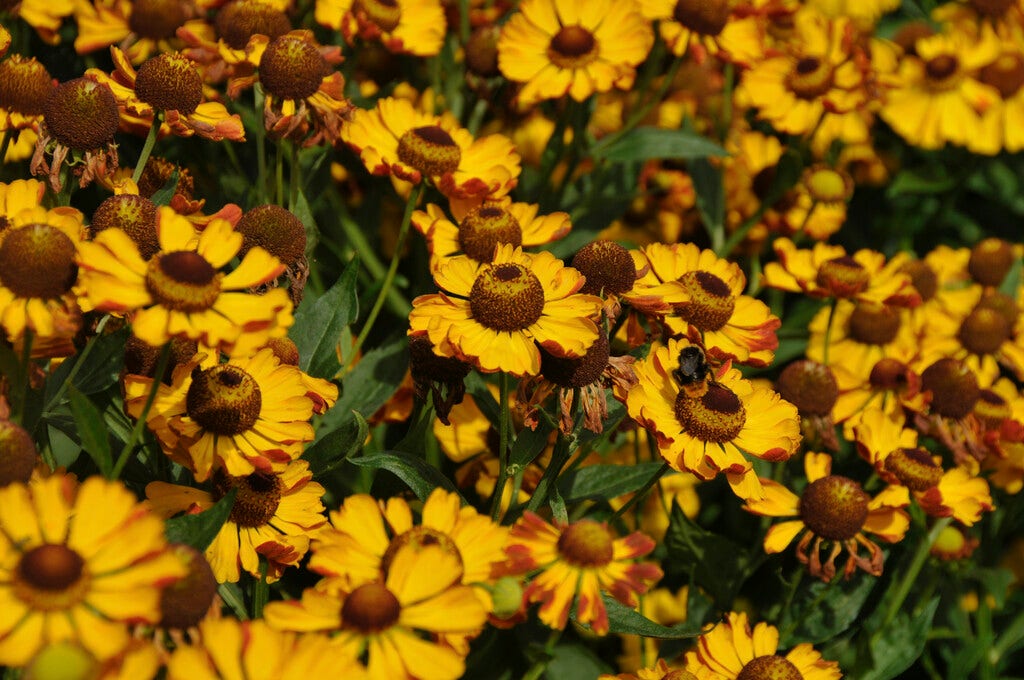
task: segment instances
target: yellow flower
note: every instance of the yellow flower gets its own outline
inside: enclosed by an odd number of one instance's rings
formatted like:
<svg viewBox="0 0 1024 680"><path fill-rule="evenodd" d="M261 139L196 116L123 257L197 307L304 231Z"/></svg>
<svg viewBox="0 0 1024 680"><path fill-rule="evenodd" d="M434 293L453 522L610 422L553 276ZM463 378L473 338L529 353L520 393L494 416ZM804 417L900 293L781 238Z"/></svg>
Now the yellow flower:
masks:
<svg viewBox="0 0 1024 680"><path fill-rule="evenodd" d="M741 378L738 370L724 365L700 383L705 390L692 396L686 385L680 385L678 375L681 353L692 346L688 341L671 339L667 345L654 344L647 358L633 365L639 383L626 393L616 395L625 402L629 416L645 427L656 438L660 455L675 470L688 471L703 479L711 479L724 472L735 494L743 498L759 498L764 494L753 467L744 453L772 462L784 461L796 452L801 440L799 415L795 407L769 388L755 388L751 382Z"/></svg>
<svg viewBox="0 0 1024 680"><path fill-rule="evenodd" d="M711 55L727 61L747 65L763 58L764 50L762 33L757 16L751 13L746 16L739 16L735 10L745 7L746 3L737 3L726 0L640 0L641 10L646 19L659 22L659 34L674 55L681 57L689 52L698 63L702 63Z"/></svg>
<svg viewBox="0 0 1024 680"><path fill-rule="evenodd" d="M356 109L351 120L342 130L342 140L356 152L368 170L374 175L384 175L415 184L428 179L445 195L454 199L503 197L516 186L520 172L520 159L509 139L499 133L476 140L450 116L434 116L419 112L408 99L389 97L377 101L376 107L371 110Z"/></svg>
<svg viewBox="0 0 1024 680"><path fill-rule="evenodd" d="M213 38L213 26L196 16L196 5L190 0L80 0L74 4L74 12L78 27L78 34L74 42L75 50L80 54L86 54L115 44L121 47L132 64L139 64L155 54L173 51L181 47L182 43L176 36L176 30L183 28L191 33Z"/></svg>
<svg viewBox="0 0 1024 680"><path fill-rule="evenodd" d="M628 90L634 82L636 66L645 59L653 44L653 31L634 0L597 0L589 2L574 0L525 0L502 29L498 42L498 63L501 73L511 81L524 84L517 96L517 104L523 109L545 99L559 99L568 95L579 103L596 93L608 92L613 88Z"/></svg>
<svg viewBox="0 0 1024 680"><path fill-rule="evenodd" d="M752 631L745 613L729 612L726 620L698 639L695 650L686 653L686 669L700 680L736 680L740 678L800 678L804 680L837 680L843 676L837 663L825 660L809 643L798 644L784 656L778 655L779 630L763 622L756 625Z"/></svg>
<svg viewBox="0 0 1024 680"><path fill-rule="evenodd" d="M316 0L315 17L319 24L341 32L348 43L353 44L357 38L363 40L379 40L389 52L426 57L434 56L439 53L444 42L446 24L442 3L438 0L345 0Z"/></svg>
<svg viewBox="0 0 1024 680"><path fill-rule="evenodd" d="M56 45L61 41L58 33L64 18L72 14L74 10L74 0L18 0L9 7L5 7L4 12L10 12L9 16L19 17L35 29L40 38L51 45ZM0 56L6 51L2 48L4 41L0 39ZM1 38L6 29L0 32Z"/></svg>
<svg viewBox="0 0 1024 680"><path fill-rule="evenodd" d="M76 642L98 659L107 659L121 652L129 643L131 626L142 622L153 624L159 621L161 589L186 574L184 565L166 548L163 522L143 505L121 484L93 476L79 485L73 477L56 475L35 480L28 485L14 483L0 490L0 665L22 666L44 645L66 640Z"/></svg>
<svg viewBox="0 0 1024 680"><path fill-rule="evenodd" d="M478 634L486 622L487 612L472 587L459 584L462 569L457 556L437 545L418 545L409 542L395 550L385 579L356 586L349 591L330 593L308 588L300 601L271 602L264 610L265 619L273 628L303 632L321 631L331 635L332 641L354 656L366 656L369 677L375 680L391 680L397 677L429 677L438 680L454 680L464 673L465 657L456 650L431 640L430 635L469 637Z"/></svg>
<svg viewBox="0 0 1024 680"><path fill-rule="evenodd" d="M410 335L428 335L438 355L459 357L484 372L503 371L517 376L536 375L541 369L541 354L537 342L556 357L581 357L599 336L595 320L601 308L600 297L576 293L585 284L582 276L546 251L532 256L507 244L498 247L493 263L479 263L466 256L451 258L434 273L434 279L442 293L417 297L410 315Z"/></svg>
<svg viewBox="0 0 1024 680"><path fill-rule="evenodd" d="M260 296L243 291L273 280L284 271L284 264L258 246L249 250L230 274L220 271L237 255L243 244L243 235L224 219L214 219L199 233L188 220L162 205L157 212L157 232L161 250L146 262L134 242L124 231L116 228L106 229L81 247L78 263L84 297L96 310L129 314L134 335L152 346L161 346L171 338L184 337L201 341L204 345L229 351L242 335L251 333L268 337L279 337L291 323L291 302L285 289L275 288Z"/></svg>
<svg viewBox="0 0 1024 680"><path fill-rule="evenodd" d="M308 396L298 368L282 363L268 347L247 358L235 358L226 363L218 363L214 353L201 354L175 368L170 386L161 383L146 422L172 460L193 471L197 481L205 481L216 467L224 467L229 476L242 477L257 472L283 471L289 463L301 456L303 444L313 440L312 418L314 403ZM151 389L152 378L129 375L125 379L126 405L129 414L138 418Z"/></svg>
<svg viewBox="0 0 1024 680"><path fill-rule="evenodd" d="M608 615L602 599L602 593L608 593L627 606L634 607L638 604L636 595L646 593L649 586L662 578L662 571L655 563L634 561L652 552L656 544L651 538L637 531L624 538L617 538L607 524L584 518L568 524L561 523L551 524L527 510L511 529L506 551L509 558L508 572L516 574L540 570L523 592L524 603L541 603L539 619L551 628L564 629L575 597L577 621L591 626L595 634L606 635L609 629Z"/></svg>
<svg viewBox="0 0 1024 680"><path fill-rule="evenodd" d="M920 355L918 326L908 309L871 302L855 302L840 298L836 303L830 322L831 307L822 308L809 323L810 337L806 356L815 361L833 366L834 370L842 369L858 380L867 380L874 366L884 358L895 359L906 364Z"/></svg>
<svg viewBox="0 0 1024 680"><path fill-rule="evenodd" d="M804 463L808 484L800 497L781 484L769 479L761 480L766 495L761 499L747 499L744 509L758 515L783 518L796 517L771 526L764 540L764 550L770 554L781 552L802 532L796 551L797 558L808 566L810 574L828 583L836 574L835 560L844 548L849 554L843 572L845 578L849 579L858 567L875 576L882 574L884 556L877 544L866 537L864 532L871 533L890 543L901 541L909 527L909 516L902 508L909 503L907 487L889 485L872 499L857 481L844 476L831 474L832 457L827 454L807 452ZM867 548L869 555L866 559L859 554L860 546ZM829 551L823 563L820 553L823 548Z"/></svg>

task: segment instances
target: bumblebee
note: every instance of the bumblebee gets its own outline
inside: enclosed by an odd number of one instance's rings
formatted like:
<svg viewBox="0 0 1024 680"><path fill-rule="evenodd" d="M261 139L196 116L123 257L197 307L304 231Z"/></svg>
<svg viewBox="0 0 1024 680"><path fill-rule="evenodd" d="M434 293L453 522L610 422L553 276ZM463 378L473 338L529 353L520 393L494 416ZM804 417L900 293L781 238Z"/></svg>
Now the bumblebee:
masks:
<svg viewBox="0 0 1024 680"><path fill-rule="evenodd" d="M707 385L711 369L703 349L695 345L690 345L681 350L679 356L679 367L672 371L672 375L679 386L690 398L701 397L707 390Z"/></svg>

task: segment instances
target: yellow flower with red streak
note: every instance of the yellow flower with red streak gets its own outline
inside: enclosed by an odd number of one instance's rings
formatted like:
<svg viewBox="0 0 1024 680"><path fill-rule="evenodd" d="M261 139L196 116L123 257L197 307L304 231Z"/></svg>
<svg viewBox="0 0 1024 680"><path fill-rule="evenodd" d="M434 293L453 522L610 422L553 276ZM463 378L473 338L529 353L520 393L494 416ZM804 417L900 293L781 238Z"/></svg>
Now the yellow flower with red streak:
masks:
<svg viewBox="0 0 1024 680"><path fill-rule="evenodd" d="M159 136L173 135L187 137L195 134L214 141L244 141L245 133L239 114L230 114L221 102L204 101L202 76L194 62L179 53L162 53L147 60L137 71L122 50L112 45L111 54L116 69L110 76L98 69L88 69L86 76L109 86L117 101L121 116L121 129L146 135L157 112L163 113Z"/></svg>
<svg viewBox="0 0 1024 680"><path fill-rule="evenodd" d="M570 216L562 211L539 216L539 205L513 202L508 197L498 200L487 200L477 206L468 208L455 202L450 207L455 219L449 219L440 206L429 204L424 211L414 211L411 222L426 238L431 258L431 269L436 269L444 260L457 255L464 254L479 262L492 261L497 245L506 243L516 246L530 247L546 244L565 236L571 229Z"/></svg>
<svg viewBox="0 0 1024 680"><path fill-rule="evenodd" d="M176 30L183 28L194 34L212 38L214 28L204 20L198 17L195 3L190 0L80 0L74 4L74 13L78 28L78 34L74 42L75 50L81 55L117 44L123 50L132 64L139 64L155 54L173 51L181 47L182 43L176 36Z"/></svg>
<svg viewBox="0 0 1024 680"><path fill-rule="evenodd" d="M831 306L821 309L809 323L810 336L806 356L816 362L840 366L856 380L866 380L879 360L890 358L906 363L921 356L919 323L908 309L872 302L857 302L839 298L835 303L833 314Z"/></svg>
<svg viewBox="0 0 1024 680"><path fill-rule="evenodd" d="M161 590L186 574L186 567L167 549L163 522L120 483L92 476L80 484L72 477L58 474L25 484L15 483L0 489L0 613L0 665L23 666L42 646L64 640L78 643L97 659L109 659L128 647L133 624L159 622Z"/></svg>
<svg viewBox="0 0 1024 680"><path fill-rule="evenodd" d="M810 250L800 249L788 238L775 239L772 245L778 260L764 265L764 282L766 286L819 298L833 297L912 307L921 297L913 288L910 276L900 271L901 261L887 263L884 254L864 248L851 255L841 246L817 243Z"/></svg>
<svg viewBox="0 0 1024 680"><path fill-rule="evenodd" d="M784 461L795 453L801 441L800 419L796 408L769 388L757 387L741 377L739 371L726 364L715 370L708 368L706 379L693 381L684 376L685 386L679 383L680 356L683 351L700 350L687 341L671 339L667 345L655 344L646 358L633 364L638 384L627 392L617 391L618 398L625 402L629 415L648 430L656 439L660 455L675 470L688 471L703 479L711 479L724 472L734 492L742 498L759 498L764 494L747 454L772 462ZM699 385L703 392L693 389L694 384Z"/></svg>
<svg viewBox="0 0 1024 680"><path fill-rule="evenodd" d="M157 212L157 229L160 251L147 261L142 258L133 240L122 230L114 228L104 230L81 248L78 263L84 298L95 310L128 314L134 335L152 346L161 346L171 338L184 337L201 341L204 345L229 351L242 334L259 334L268 337L282 336L291 322L292 304L285 289L275 288L260 296L243 291L276 279L285 269L279 260L260 247L250 249L230 274L222 271L243 247L243 235L224 219L212 219L201 233L186 219L162 205Z"/></svg>
<svg viewBox="0 0 1024 680"><path fill-rule="evenodd" d="M278 580L287 566L297 566L308 550L311 539L327 521L321 499L325 489L313 480L307 461L298 460L290 463L281 472L257 471L241 476L233 476L218 467L212 475L213 493L194 488L155 481L146 486L147 499L155 512L168 519L181 511L191 514L204 512L235 488L237 493L229 516L204 554L218 582L237 582L243 569L256 578L261 578L260 557L267 561L266 577L269 583Z"/></svg>
<svg viewBox="0 0 1024 680"><path fill-rule="evenodd" d="M354 43L356 38L368 41L379 41L389 52L426 57L434 56L439 53L444 42L446 24L442 3L438 0L316 0L315 19L319 24L341 32L347 42Z"/></svg>
<svg viewBox="0 0 1024 680"><path fill-rule="evenodd" d="M651 552L657 543L639 531L618 539L608 524L585 518L568 524L557 522L553 525L528 510L512 527L506 549L509 559L508 571L513 574L539 571L530 581L523 594L524 602L540 604L539 619L551 628L564 629L575 599L576 620L580 623L589 624L596 635L605 635L610 629L602 594L607 593L630 608L638 605L637 595L642 595L663 576L662 571L655 563L635 561Z"/></svg>
<svg viewBox="0 0 1024 680"><path fill-rule="evenodd" d="M636 68L647 56L654 42L653 30L634 0L599 0L583 3L572 0L525 0L502 29L498 42L498 65L502 74L511 81L523 84L516 101L523 109L546 99L559 99L568 95L579 103L596 93L607 92L614 88L629 90L635 80Z"/></svg>
<svg viewBox="0 0 1024 680"><path fill-rule="evenodd" d="M892 419L881 410L872 409L865 413L855 431L855 440L859 454L871 464L885 483L907 487L917 502L928 515L938 517L950 516L968 527L980 520L983 513L994 509L987 481L983 478L975 476L967 469L959 466L944 470L940 458L918 446L918 431L901 427L901 423Z"/></svg>
<svg viewBox="0 0 1024 680"><path fill-rule="evenodd" d="M636 281L632 290L622 296L632 306L646 313L659 315L673 335L702 339L709 356L722 361L729 360L756 366L767 366L772 362L778 342L776 332L782 321L772 314L765 303L743 294L747 280L739 265L718 257L710 250L702 250L693 243L668 245L655 243L633 253L638 271L647 269L647 273Z"/></svg>
<svg viewBox="0 0 1024 680"><path fill-rule="evenodd" d="M434 642L432 636L453 636L465 638L478 634L487 621L487 611L472 587L459 584L462 569L457 556L440 546L407 543L395 549L385 578L355 586L348 590L331 593L311 588L304 592L301 600L271 602L264 610L265 620L276 629L303 632L324 632L349 655L365 658L369 677L375 680L409 677L430 677L439 680L454 680L465 672L465 656L452 647Z"/></svg>
<svg viewBox="0 0 1024 680"><path fill-rule="evenodd" d="M501 198L516 186L520 172L520 159L511 141L503 135L496 134L476 139L450 116L434 116L418 111L408 99L388 97L377 101L376 107L370 110L356 109L351 120L342 130L342 140L354 150L371 174L388 176L415 184L428 179L443 193L451 199L482 198Z"/></svg>
<svg viewBox="0 0 1024 680"><path fill-rule="evenodd" d="M695 675L698 680L734 680L750 678L799 678L803 680L837 680L843 676L837 663L826 660L808 643L799 644L784 656L778 655L779 631L774 626L761 622L751 629L746 612L729 612L725 621L700 637L694 650L686 653L685 670Z"/></svg>
<svg viewBox="0 0 1024 680"><path fill-rule="evenodd" d="M749 11L742 15L736 10L749 10L748 3L736 3L726 0L640 0L641 11L647 20L658 21L659 34L674 55L681 57L689 53L698 63L702 63L710 56L742 65L748 65L763 58L764 52L763 30L756 15Z"/></svg>
<svg viewBox="0 0 1024 680"><path fill-rule="evenodd" d="M241 477L257 472L282 471L302 453L303 445L313 439L312 419L314 403L310 398L298 367L282 363L268 347L247 358L234 358L226 363L218 363L214 353L199 354L173 371L171 385L159 384L156 398L147 416L147 423L168 455L193 472L198 481L205 481L216 467L223 467L230 476ZM151 388L152 379L139 376L128 376L125 387L127 412L135 418L140 415Z"/></svg>
<svg viewBox="0 0 1024 680"><path fill-rule="evenodd" d="M794 518L772 525L764 539L764 548L767 554L782 552L797 536L801 535L796 551L797 558L808 567L810 574L828 583L836 574L835 560L845 548L849 555L842 573L847 580L859 568L875 576L882 574L884 557L880 548L864 534L869 532L888 543L901 541L909 527L909 516L903 509L909 502L908 489L902 486L888 486L872 499L857 481L844 476L831 474L832 458L828 454L807 452L804 464L808 485L799 496L780 483L767 479L761 480L765 493L763 499L748 499L743 509L762 516L782 518ZM860 554L861 545L868 550L868 558ZM820 554L823 549L828 552L823 562Z"/></svg>
<svg viewBox="0 0 1024 680"><path fill-rule="evenodd" d="M600 297L578 293L585 280L579 273L546 251L532 256L504 243L497 249L493 263L479 263L466 256L452 257L434 272L434 281L442 292L415 298L410 316L410 335L428 335L438 355L459 358L484 372L503 371L517 376L534 375L540 372L541 355L538 343L551 354L562 357L582 357L599 336L596 321L602 305Z"/></svg>

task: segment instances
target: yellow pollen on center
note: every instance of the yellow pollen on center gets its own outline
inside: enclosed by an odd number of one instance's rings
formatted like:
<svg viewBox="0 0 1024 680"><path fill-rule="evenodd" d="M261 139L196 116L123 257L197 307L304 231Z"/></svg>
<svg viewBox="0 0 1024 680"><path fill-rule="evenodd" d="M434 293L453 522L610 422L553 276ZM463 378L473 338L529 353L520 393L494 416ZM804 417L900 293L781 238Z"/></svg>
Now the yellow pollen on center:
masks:
<svg viewBox="0 0 1024 680"><path fill-rule="evenodd" d="M221 291L220 284L223 274L217 272L207 260L194 251L176 251L152 257L149 261L145 281L146 289L158 304L172 310L189 313L201 312L211 308L216 301Z"/></svg>
<svg viewBox="0 0 1024 680"><path fill-rule="evenodd" d="M438 125L431 125L409 129L399 139L397 153L399 160L417 170L425 176L436 177L455 172L461 163L461 149L449 133Z"/></svg>
<svg viewBox="0 0 1024 680"><path fill-rule="evenodd" d="M714 274L704 271L691 271L678 278L689 297L689 301L676 307L675 312L686 321L702 331L716 331L725 326L734 312L736 299L727 283Z"/></svg>
<svg viewBox="0 0 1024 680"><path fill-rule="evenodd" d="M614 539L606 524L587 519L581 519L564 528L557 542L557 549L564 559L572 565L583 568L592 568L604 566L611 562L614 554Z"/></svg>
<svg viewBox="0 0 1024 680"><path fill-rule="evenodd" d="M706 391L701 396L690 397L685 390L680 390L677 394L674 406L675 416L683 431L700 441L718 443L730 442L741 432L746 422L746 413L744 405L737 395L728 388L717 383L708 383Z"/></svg>
<svg viewBox="0 0 1024 680"><path fill-rule="evenodd" d="M241 368L229 363L204 370L197 368L193 370L191 383L186 394L186 411L189 416L205 429L216 434L231 436L245 432L254 426L259 417L262 405L262 397L260 387L254 378Z"/></svg>
<svg viewBox="0 0 1024 680"><path fill-rule="evenodd" d="M473 318L486 327L501 331L518 331L529 327L541 317L544 307L544 290L538 278L523 265L516 263L503 263L482 267L470 291L469 302Z"/></svg>
<svg viewBox="0 0 1024 680"><path fill-rule="evenodd" d="M497 206L486 206L470 211L459 225L458 236L459 245L463 252L478 261L488 262L493 259L497 244L508 244L517 247L522 245L522 230L518 220L509 212Z"/></svg>

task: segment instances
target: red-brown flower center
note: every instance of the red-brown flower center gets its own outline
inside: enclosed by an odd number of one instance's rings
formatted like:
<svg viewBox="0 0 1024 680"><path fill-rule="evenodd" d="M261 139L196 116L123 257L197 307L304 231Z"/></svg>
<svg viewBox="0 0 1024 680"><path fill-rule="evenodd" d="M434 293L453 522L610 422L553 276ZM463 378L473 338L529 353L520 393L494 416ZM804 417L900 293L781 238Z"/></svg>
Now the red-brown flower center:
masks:
<svg viewBox="0 0 1024 680"><path fill-rule="evenodd" d="M544 290L538 278L523 265L510 262L482 267L470 291L469 302L473 318L486 327L501 331L515 331L522 330L532 325L541 317L544 307Z"/></svg>
<svg viewBox="0 0 1024 680"><path fill-rule="evenodd" d="M384 573L388 573L395 557L400 550L409 546L418 551L431 546L438 546L446 553L456 557L462 565L462 554L452 537L445 533L429 527L417 525L405 532L396 536L392 539L381 560L381 568ZM461 580L461 570L459 575L457 580Z"/></svg>
<svg viewBox="0 0 1024 680"><path fill-rule="evenodd" d="M945 358L934 362L920 374L922 390L932 392L931 412L947 418L959 419L970 413L980 396L980 391L975 374L965 363L953 358Z"/></svg>
<svg viewBox="0 0 1024 680"><path fill-rule="evenodd" d="M16 597L30 606L33 610L50 611L66 610L79 603L87 592L90 580L85 567L85 561L78 553L62 544L43 544L24 553L16 565L13 576L13 591Z"/></svg>
<svg viewBox="0 0 1024 680"><path fill-rule="evenodd" d="M970 0L970 4L978 13L988 17L995 18L1001 17L1012 7L1016 4L1016 0Z"/></svg>
<svg viewBox="0 0 1024 680"><path fill-rule="evenodd" d="M156 40L163 40L173 37L179 27L183 25L188 18L190 12L188 6L179 0L137 0L132 3L132 9L128 21L131 31L145 38Z"/></svg>
<svg viewBox="0 0 1024 680"><path fill-rule="evenodd" d="M899 390L905 388L909 382L907 373L908 367L904 363L892 358L886 357L878 361L872 368L869 377L869 381L872 387L884 390Z"/></svg>
<svg viewBox="0 0 1024 680"><path fill-rule="evenodd" d="M491 205L485 205L469 212L459 225L458 232L458 240L461 250L473 259L483 262L493 261L496 247L500 244L510 244L515 247L522 246L522 229L517 219L509 212L499 207Z"/></svg>
<svg viewBox="0 0 1024 680"><path fill-rule="evenodd" d="M431 125L411 129L402 134L399 139L397 154L401 161L429 177L439 177L457 170L461 161L461 149L449 133L438 125Z"/></svg>
<svg viewBox="0 0 1024 680"><path fill-rule="evenodd" d="M0 62L0 101L4 102L3 107L26 116L39 116L43 114L45 101L53 89L52 79L46 68L33 57L27 59L17 54L13 54L6 59Z"/></svg>
<svg viewBox="0 0 1024 680"><path fill-rule="evenodd" d="M849 254L826 261L820 265L816 277L817 285L829 291L833 296L841 298L852 298L867 288L870 278L870 273Z"/></svg>
<svg viewBox="0 0 1024 680"><path fill-rule="evenodd" d="M205 370L194 368L186 397L186 409L188 416L205 429L213 433L228 436L240 434L252 428L259 417L262 405L262 397L260 387L254 378L240 367L230 364L223 364Z"/></svg>
<svg viewBox="0 0 1024 680"><path fill-rule="evenodd" d="M893 341L898 334L901 324L901 319L898 310L879 304L859 302L849 317L848 326L850 337L860 343L872 345L884 345Z"/></svg>
<svg viewBox="0 0 1024 680"><path fill-rule="evenodd" d="M51 90L45 103L43 112L46 128L59 143L74 150L89 151L107 146L113 139L119 125L119 112L117 102L109 87L86 78L79 78L61 84Z"/></svg>
<svg viewBox="0 0 1024 680"><path fill-rule="evenodd" d="M256 207L245 213L239 221L235 229L244 235L242 255L253 247L261 247L278 258L287 266L295 265L304 256L307 242L305 228L301 220L288 210L277 205L269 204Z"/></svg>
<svg viewBox="0 0 1024 680"><path fill-rule="evenodd" d="M568 69L576 69L584 67L596 59L599 51L597 42L593 33L579 25L563 26L556 35L552 38L547 52L549 60L559 68Z"/></svg>
<svg viewBox="0 0 1024 680"><path fill-rule="evenodd" d="M632 290L636 280L636 266L628 250L614 241L600 240L589 243L578 251L572 261L572 266L585 276L586 280L580 292L595 295L620 295Z"/></svg>
<svg viewBox="0 0 1024 680"><path fill-rule="evenodd" d="M727 0L678 0L673 10L672 18L677 22L699 34L710 36L718 36L727 24L731 11L731 2Z"/></svg>
<svg viewBox="0 0 1024 680"><path fill-rule="evenodd" d="M857 482L844 476L830 475L819 479L809 484L802 494L799 505L800 518L813 533L828 540L843 541L851 539L862 529L868 514L869 497Z"/></svg>
<svg viewBox="0 0 1024 680"><path fill-rule="evenodd" d="M193 113L202 101L203 80L194 62L179 54L163 53L146 61L138 70L135 86L136 93L140 100L161 111L175 110L185 115Z"/></svg>
<svg viewBox="0 0 1024 680"><path fill-rule="evenodd" d="M149 261L145 282L147 290L157 303L167 308L188 313L203 312L213 306L221 291L220 284L223 274L217 272L207 260L194 251L177 251L154 256Z"/></svg>
<svg viewBox="0 0 1024 680"><path fill-rule="evenodd" d="M90 225L93 237L107 228L120 228L137 244L142 259L148 260L159 251L160 247L156 231L157 206L150 199L134 194L120 194L105 199L94 211Z"/></svg>
<svg viewBox="0 0 1024 680"><path fill-rule="evenodd" d="M986 355L995 353L1011 337L1012 328L1005 317L996 309L978 306L964 319L958 332L958 338L963 346L969 351L978 355Z"/></svg>
<svg viewBox="0 0 1024 680"><path fill-rule="evenodd" d="M169 550L188 570L186 575L161 591L160 602L160 627L183 630L197 625L210 609L216 595L218 585L209 563L202 553L189 546L182 544L174 544Z"/></svg>
<svg viewBox="0 0 1024 680"><path fill-rule="evenodd" d="M33 223L8 231L0 244L0 282L18 297L50 299L60 297L69 291L76 281L78 270L75 261L75 246L71 239L59 229L50 225Z"/></svg>
<svg viewBox="0 0 1024 680"><path fill-rule="evenodd" d="M217 33L227 45L236 50L244 49L253 35L265 35L272 41L292 30L291 23L286 14L261 0L235 0L222 8L216 16L215 23Z"/></svg>
<svg viewBox="0 0 1024 680"><path fill-rule="evenodd" d="M784 657L776 655L767 655L757 657L745 664L735 680L803 680L803 676L794 664Z"/></svg>
<svg viewBox="0 0 1024 680"><path fill-rule="evenodd" d="M980 75L981 81L996 88L999 92L1003 99L1009 99L1018 93L1024 84L1024 56L1016 53L1009 53L1002 55L992 63L982 68Z"/></svg>
<svg viewBox="0 0 1024 680"><path fill-rule="evenodd" d="M363 635L370 635L383 632L398 622L401 611L401 605L398 599L383 583L371 583L357 587L346 599L341 610L342 626L353 628Z"/></svg>
<svg viewBox="0 0 1024 680"><path fill-rule="evenodd" d="M938 289L938 276L934 269L922 260L913 260L907 262L901 266L899 271L909 276L912 284L920 296L923 302L926 302L934 297Z"/></svg>
<svg viewBox="0 0 1024 680"><path fill-rule="evenodd" d="M932 58L926 62L924 71L930 85L934 88L942 89L951 85L951 81L959 70L959 59L954 55L943 54Z"/></svg>
<svg viewBox="0 0 1024 680"><path fill-rule="evenodd" d="M983 285L995 287L1000 285L1012 266L1016 258L1013 246L1001 238L990 237L982 240L972 248L968 263L968 271L974 280Z"/></svg>
<svg viewBox="0 0 1024 680"><path fill-rule="evenodd" d="M0 487L13 483L27 483L31 477L33 469L40 459L30 433L19 425L4 419L0 419Z"/></svg>
<svg viewBox="0 0 1024 680"><path fill-rule="evenodd" d="M902 485L916 492L923 492L935 487L942 478L943 470L934 460L929 452L920 448L898 448L887 456L884 461L884 469L897 478Z"/></svg>
<svg viewBox="0 0 1024 680"><path fill-rule="evenodd" d="M799 360L788 365L780 374L776 387L781 397L795 405L802 415L824 416L829 414L838 397L838 387L834 374L828 366L809 360Z"/></svg>
<svg viewBox="0 0 1024 680"><path fill-rule="evenodd" d="M833 70L829 63L817 57L808 56L797 60L786 79L787 88L801 99L812 100L824 95L831 89L833 82Z"/></svg>
<svg viewBox="0 0 1024 680"><path fill-rule="evenodd" d="M601 376L608 364L610 349L607 333L601 328L597 338L583 357L576 358L555 356L541 347L541 374L550 381L561 387L576 389L595 383Z"/></svg>
<svg viewBox="0 0 1024 680"><path fill-rule="evenodd" d="M376 25L381 31L388 32L394 31L398 27L401 17L401 7L396 0L355 0L356 11L361 11L368 21Z"/></svg>
<svg viewBox="0 0 1024 680"><path fill-rule="evenodd" d="M568 563L581 568L592 568L603 567L612 561L614 553L613 543L614 539L606 524L587 519L581 519L564 528L557 542L558 551Z"/></svg>
<svg viewBox="0 0 1024 680"><path fill-rule="evenodd" d="M700 441L722 443L733 440L742 430L746 422L746 413L744 405L737 395L725 386L717 383L709 383L705 392L699 397L690 397L685 390L680 390L677 394L674 406L674 413L683 431Z"/></svg>
<svg viewBox="0 0 1024 680"><path fill-rule="evenodd" d="M229 520L241 527L252 528L266 526L276 514L284 491L284 486L279 476L270 472L257 471L245 476L231 476L219 467L213 474L214 499L218 500L226 495L234 488L238 488L229 518Z"/></svg>
<svg viewBox="0 0 1024 680"><path fill-rule="evenodd" d="M727 283L715 274L703 270L684 273L679 279L689 298L688 302L676 306L675 313L701 331L716 331L725 326L734 312L736 299Z"/></svg>
<svg viewBox="0 0 1024 680"><path fill-rule="evenodd" d="M301 38L286 34L275 39L268 45L263 54L259 66L260 82L266 91L275 97L287 100L303 100L316 93L329 70L328 64L315 45Z"/></svg>

